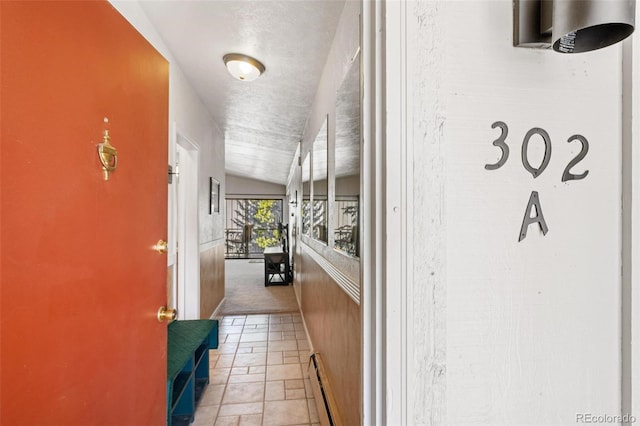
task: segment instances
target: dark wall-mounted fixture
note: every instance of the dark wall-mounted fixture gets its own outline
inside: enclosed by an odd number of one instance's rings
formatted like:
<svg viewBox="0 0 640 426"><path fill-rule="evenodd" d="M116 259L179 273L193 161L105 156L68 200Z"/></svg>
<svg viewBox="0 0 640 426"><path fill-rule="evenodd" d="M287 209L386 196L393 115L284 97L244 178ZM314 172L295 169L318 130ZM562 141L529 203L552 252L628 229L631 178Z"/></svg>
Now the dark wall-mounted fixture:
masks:
<svg viewBox="0 0 640 426"><path fill-rule="evenodd" d="M611 45L623 40L633 33L635 24L635 0L514 0L514 46L519 47L542 48L553 48L554 51L562 53L576 53L592 51Z"/></svg>

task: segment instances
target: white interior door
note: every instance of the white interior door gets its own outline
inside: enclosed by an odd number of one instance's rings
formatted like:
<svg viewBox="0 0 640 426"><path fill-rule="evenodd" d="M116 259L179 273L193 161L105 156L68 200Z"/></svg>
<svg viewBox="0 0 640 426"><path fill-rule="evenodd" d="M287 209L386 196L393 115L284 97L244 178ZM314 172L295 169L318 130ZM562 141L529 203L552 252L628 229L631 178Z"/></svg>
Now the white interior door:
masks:
<svg viewBox="0 0 640 426"><path fill-rule="evenodd" d="M176 305L178 309L179 319L200 319L200 292L198 216L198 175L199 153L197 145L178 134L176 149L180 173L177 188L177 271L176 275L177 279L176 287L177 291Z"/></svg>

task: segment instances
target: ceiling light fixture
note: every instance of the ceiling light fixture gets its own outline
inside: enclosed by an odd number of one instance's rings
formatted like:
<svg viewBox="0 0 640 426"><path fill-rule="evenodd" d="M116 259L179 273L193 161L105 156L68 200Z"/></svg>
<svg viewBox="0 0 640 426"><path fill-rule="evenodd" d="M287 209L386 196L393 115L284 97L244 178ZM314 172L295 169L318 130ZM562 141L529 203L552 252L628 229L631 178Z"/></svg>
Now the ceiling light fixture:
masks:
<svg viewBox="0 0 640 426"><path fill-rule="evenodd" d="M235 53L232 53L224 55L223 60L230 74L235 78L242 81L251 81L256 79L266 70L262 63L255 59L246 55Z"/></svg>

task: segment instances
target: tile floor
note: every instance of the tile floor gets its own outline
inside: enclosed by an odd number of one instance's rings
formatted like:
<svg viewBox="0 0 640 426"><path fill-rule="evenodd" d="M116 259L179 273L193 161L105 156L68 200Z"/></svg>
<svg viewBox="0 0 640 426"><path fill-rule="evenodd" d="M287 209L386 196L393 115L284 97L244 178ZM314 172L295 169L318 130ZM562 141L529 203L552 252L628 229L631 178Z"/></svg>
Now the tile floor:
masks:
<svg viewBox="0 0 640 426"><path fill-rule="evenodd" d="M204 393L195 414L194 426L258 425L320 425L307 373L309 354L309 345L299 313L227 316L219 318L219 349L210 351L210 383Z"/></svg>

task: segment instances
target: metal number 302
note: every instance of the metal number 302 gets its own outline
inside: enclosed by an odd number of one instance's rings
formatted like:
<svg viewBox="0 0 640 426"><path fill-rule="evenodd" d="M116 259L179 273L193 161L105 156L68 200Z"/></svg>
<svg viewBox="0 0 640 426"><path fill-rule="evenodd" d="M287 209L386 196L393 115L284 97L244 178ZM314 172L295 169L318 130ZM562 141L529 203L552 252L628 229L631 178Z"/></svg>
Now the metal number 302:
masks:
<svg viewBox="0 0 640 426"><path fill-rule="evenodd" d="M541 128L536 127L529 130L526 134L523 140L521 152L522 163L525 170L532 174L534 179L541 175L549 164L551 158L552 148L550 137L547 131ZM572 174L570 170L586 157L589 149L589 144L586 138L581 135L573 135L566 141L570 143L577 139L582 145L581 150L567 165L564 170L561 179L562 182L584 179L588 175L589 171L587 170L579 174ZM496 170L500 168L507 162L510 151L506 141L508 133L508 125L500 120L492 124L492 128L501 128L501 135L492 144L502 150L500 159L495 164L485 164L485 169L490 170ZM543 159L540 165L536 168L531 165L528 158L528 150L530 139L535 135L540 136L544 143L545 149Z"/></svg>

